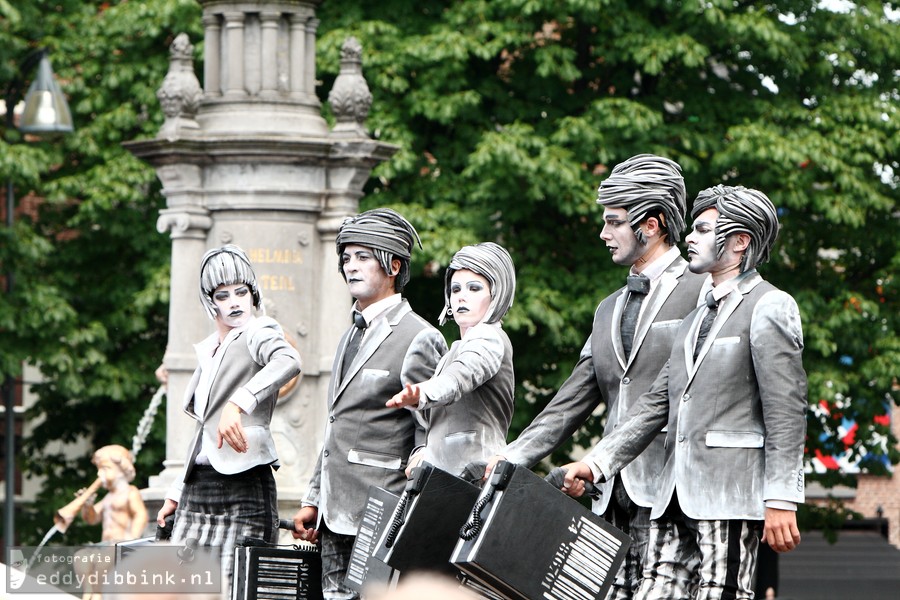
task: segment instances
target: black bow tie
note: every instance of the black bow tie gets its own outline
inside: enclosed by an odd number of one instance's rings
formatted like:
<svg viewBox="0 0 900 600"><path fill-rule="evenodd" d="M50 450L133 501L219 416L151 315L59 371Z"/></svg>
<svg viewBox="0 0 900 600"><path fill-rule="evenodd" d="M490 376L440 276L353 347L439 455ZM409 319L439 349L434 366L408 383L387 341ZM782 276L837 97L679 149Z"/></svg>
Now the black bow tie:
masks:
<svg viewBox="0 0 900 600"><path fill-rule="evenodd" d="M627 289L631 292L645 295L649 293L650 289L650 279L644 275L629 275L627 278Z"/></svg>

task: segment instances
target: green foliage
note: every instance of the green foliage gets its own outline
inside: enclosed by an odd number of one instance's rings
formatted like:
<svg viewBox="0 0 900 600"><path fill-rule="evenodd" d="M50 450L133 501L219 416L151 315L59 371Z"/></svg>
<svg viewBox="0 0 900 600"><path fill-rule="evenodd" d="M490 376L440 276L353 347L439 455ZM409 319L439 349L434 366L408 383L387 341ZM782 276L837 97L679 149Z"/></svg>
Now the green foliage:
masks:
<svg viewBox="0 0 900 600"><path fill-rule="evenodd" d="M897 462L896 441L878 417L897 401L898 305L896 213L900 178L896 64L900 55L900 27L887 20L881 3L867 3L852 13L834 13L805 0L784 3L568 1L519 0L372 4L332 0L320 6L320 71L326 91L337 72L340 43L352 34L364 45L364 69L375 99L368 125L381 138L402 145L397 157L377 170L363 207L392 204L412 216L427 246L417 265L444 265L459 242L492 239L507 246L516 261L519 279L516 302L505 323L514 343L519 394L512 436L528 423L568 374L589 331L594 306L622 283L623 271L609 262L599 234L595 189L613 165L636 153L651 152L671 157L683 165L690 195L718 182L763 189L779 207L783 227L773 260L762 268L763 275L798 298L806 330L805 362L810 382L809 452L835 453L845 449L837 431L846 417L861 425L849 451L874 473L885 470L881 457ZM415 280L407 291L416 307L440 306L439 285ZM572 441L587 445L600 431L602 413ZM833 474L815 476L830 484L845 480ZM568 444L553 460L567 461Z"/></svg>
<svg viewBox="0 0 900 600"><path fill-rule="evenodd" d="M152 227L163 202L153 169L129 155L120 142L154 134L163 120L155 94L168 68L168 45L181 30L201 40L200 6L191 0L151 0L121 3L31 0L14 3L19 17L0 20L0 57L4 77L30 80L35 73L17 73L18 66L32 48L47 47L57 77L69 100L76 132L49 140L25 139L15 130L5 130L0 150L0 177L13 182L19 207L14 232L4 230L0 258L3 272L15 273L14 293L0 296L0 367L4 376L17 376L23 360L39 366L43 381L32 388L40 399L28 417L34 427L18 460L30 477L43 476L47 481L35 506L17 515L19 540L24 543L37 543L52 522L50 515L96 476L89 455L68 458L53 442L68 444L82 439L90 450L114 442L130 447L132 434L157 385L153 375L166 346L167 324L169 241ZM164 453L164 418L161 414L138 460L139 485L159 469ZM66 534L65 543L98 539L98 528L74 525Z"/></svg>
<svg viewBox="0 0 900 600"><path fill-rule="evenodd" d="M442 305L442 268L460 245L493 239L511 250L520 280L514 306L504 323L513 340L519 393L512 437L527 424L568 375L588 334L596 303L620 286L625 272L612 264L599 236L596 188L614 165L636 153L652 152L673 158L683 166L690 196L715 183L736 183L765 190L779 208L784 228L772 260L762 274L797 298L804 319L810 404L809 456L843 449L837 433L844 417L861 425L850 451L874 472L884 468L879 456L897 460L896 441L876 417L898 400L898 238L896 234L900 144L896 64L900 64L900 27L886 19L881 2L861 2L853 13L832 13L811 0L781 2L570 0L326 1L318 7L318 91L323 103L339 70L340 45L351 34L363 43L364 72L375 99L367 124L373 136L400 146L398 154L374 171L362 207L393 206L409 216L421 233L426 250L416 255L408 295L421 314L435 315ZM3 375L17 375L21 360L40 365L45 382L38 386L37 423L21 459L30 473L49 478L35 511L20 517L21 538L33 542L46 530L47 515L93 476L86 456L73 461L48 443L85 437L91 446L128 442L155 386L152 373L166 347L169 241L151 226L163 203L153 170L123 151L120 142L155 134L163 118L154 94L166 73L169 42L182 30L200 47L200 5L193 0L92 1L76 0L0 0L0 79L11 82L24 55L38 46L47 47L73 111L76 133L51 141L26 140L8 129L0 142L0 175L13 184L22 207L14 230L0 232L0 266L17 274L14 294L0 296L0 367ZM138 474L156 473L162 456L162 422L139 458ZM600 431L601 414L571 441L587 445ZM566 461L570 443L553 460Z"/></svg>

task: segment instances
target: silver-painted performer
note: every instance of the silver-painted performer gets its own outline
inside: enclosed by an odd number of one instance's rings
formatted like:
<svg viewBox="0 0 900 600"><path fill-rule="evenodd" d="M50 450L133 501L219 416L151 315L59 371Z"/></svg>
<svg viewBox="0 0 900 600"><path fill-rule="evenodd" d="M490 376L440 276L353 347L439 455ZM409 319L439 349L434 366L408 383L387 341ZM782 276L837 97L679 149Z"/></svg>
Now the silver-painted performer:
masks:
<svg viewBox="0 0 900 600"><path fill-rule="evenodd" d="M517 438L499 453L509 461L531 467L569 439L602 403L606 405L605 435L612 432L638 397L647 391L667 359L676 332L684 316L696 307L703 278L690 272L676 245L684 227L686 193L680 167L673 160L642 153L617 165L599 187L597 202L604 207L601 240L605 243L615 264L630 267L626 285L602 300L596 310L591 333L571 374L547 406ZM664 435L659 435L626 470L600 487L602 494L593 504L593 510L630 535L633 543L611 589L609 598L630 599L639 584L650 526L649 513L655 497L664 457Z"/></svg>
<svg viewBox="0 0 900 600"><path fill-rule="evenodd" d="M717 185L698 194L693 210L693 230L687 237L690 270L708 275L703 304L684 319L676 337L669 360L649 392L640 398L614 431L581 462L568 465L570 490L577 496L582 485L575 477L602 479L614 476L666 427L666 458L651 516L652 524L643 581L637 597L650 600L751 599L760 537L779 553L793 549L800 541L795 510L804 500L803 456L806 428L807 382L802 363L803 338L798 306L790 295L763 280L755 267L767 260L779 228L775 206L761 191Z"/></svg>
<svg viewBox="0 0 900 600"><path fill-rule="evenodd" d="M167 492L165 501L156 520L162 526L166 516L175 513L175 520L171 540L177 543L193 537L200 545L221 546L223 573L230 577L236 539L247 536L276 542L278 518L276 490L272 470L279 465L270 425L280 387L301 372L300 355L286 340L279 324L270 317L253 315L253 308L263 311L262 296L254 270L245 252L236 245L226 245L206 252L201 262L199 289L200 301L206 313L215 323L216 331L195 346L198 365L187 387L184 399L184 411L198 422L196 434L189 447L183 480Z"/></svg>
<svg viewBox="0 0 900 600"><path fill-rule="evenodd" d="M321 542L323 595L326 600L358 598L344 582L354 542L371 485L400 494L406 483L405 469L413 450L424 442L424 426L413 413L386 407L384 403L408 384L430 378L441 356L448 350L442 333L414 312L401 293L409 279L410 257L418 236L412 225L397 212L380 207L344 220L336 238L339 270L355 300L352 313L353 322L340 340L333 364L327 401L328 413L323 445L306 497L294 518L297 538Z"/></svg>
<svg viewBox="0 0 900 600"><path fill-rule="evenodd" d="M504 447L514 408L513 348L500 322L513 303L516 281L513 260L504 248L491 241L461 248L452 258L446 272L444 293L445 303L439 319L441 326L450 318L459 325L460 337L441 360L432 378L420 383L408 385L386 404L391 407L409 407L423 412L427 422L426 446L416 453L416 464L423 460L453 474L460 474L468 463L486 460Z"/></svg>

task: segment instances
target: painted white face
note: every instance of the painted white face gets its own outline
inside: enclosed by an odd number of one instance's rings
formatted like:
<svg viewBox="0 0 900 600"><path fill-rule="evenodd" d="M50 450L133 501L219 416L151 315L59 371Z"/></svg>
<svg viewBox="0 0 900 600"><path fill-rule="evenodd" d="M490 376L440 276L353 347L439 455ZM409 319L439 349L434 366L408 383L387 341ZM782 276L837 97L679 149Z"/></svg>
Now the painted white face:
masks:
<svg viewBox="0 0 900 600"><path fill-rule="evenodd" d="M341 257L344 273L350 293L357 301L361 309L390 296L394 294L393 279L386 274L376 256L370 248L363 246L350 244L345 247ZM399 271L399 261L395 261L397 271Z"/></svg>
<svg viewBox="0 0 900 600"><path fill-rule="evenodd" d="M708 208L699 214L693 223L691 231L686 238L687 248L687 256L690 271L697 273L709 273L715 269L718 262L717 255L715 226L718 215L718 211L714 208Z"/></svg>
<svg viewBox="0 0 900 600"><path fill-rule="evenodd" d="M627 211L623 208L605 207L603 215L604 225L601 231L600 238L605 242L614 263L621 266L631 266L648 250L640 244L627 219Z"/></svg>
<svg viewBox="0 0 900 600"><path fill-rule="evenodd" d="M462 334L469 328L479 323L484 319L491 304L491 297L489 281L484 277L468 269L461 269L454 272L451 278L450 289L450 305L453 316Z"/></svg>
<svg viewBox="0 0 900 600"><path fill-rule="evenodd" d="M229 330L245 325L252 317L253 298L249 286L245 284L220 285L213 293L212 297L217 310L217 322Z"/></svg>

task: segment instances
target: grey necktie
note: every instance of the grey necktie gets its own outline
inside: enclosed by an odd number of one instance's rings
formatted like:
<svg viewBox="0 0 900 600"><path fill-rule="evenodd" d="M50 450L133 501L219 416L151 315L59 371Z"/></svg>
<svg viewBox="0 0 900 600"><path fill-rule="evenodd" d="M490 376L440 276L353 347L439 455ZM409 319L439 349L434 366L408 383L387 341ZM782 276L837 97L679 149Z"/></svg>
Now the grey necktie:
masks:
<svg viewBox="0 0 900 600"><path fill-rule="evenodd" d="M355 327L352 333L344 354L341 371L342 380L346 374L350 366L358 352L367 324L361 313L353 311L353 319Z"/></svg>
<svg viewBox="0 0 900 600"><path fill-rule="evenodd" d="M629 294L623 311L620 329L621 330L622 342L626 360L630 359L639 314L642 303L644 299L649 292L650 286L649 278L643 275L629 275L627 279L627 287Z"/></svg>
<svg viewBox="0 0 900 600"><path fill-rule="evenodd" d="M698 332L697 339L694 350L693 357L695 361L717 315L718 301L714 299L712 291L709 291L705 299L708 310L701 322Z"/></svg>

